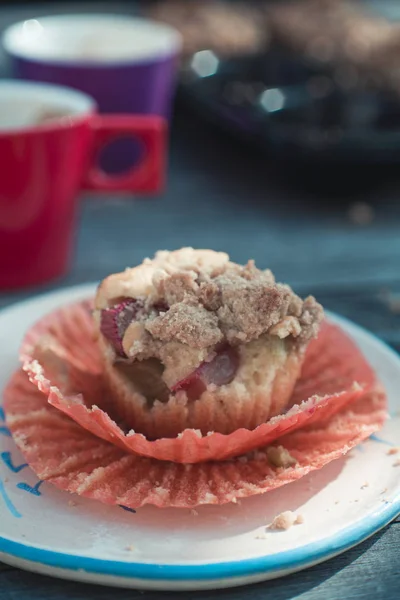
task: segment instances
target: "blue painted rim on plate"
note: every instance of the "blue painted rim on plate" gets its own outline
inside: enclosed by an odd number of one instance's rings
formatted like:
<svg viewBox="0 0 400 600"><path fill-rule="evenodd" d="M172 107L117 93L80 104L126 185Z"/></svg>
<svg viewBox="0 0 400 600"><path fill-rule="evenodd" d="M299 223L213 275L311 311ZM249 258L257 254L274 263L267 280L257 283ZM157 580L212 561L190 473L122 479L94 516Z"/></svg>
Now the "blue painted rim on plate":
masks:
<svg viewBox="0 0 400 600"><path fill-rule="evenodd" d="M18 558L52 567L106 575L147 580L189 581L234 578L266 573L296 570L328 559L360 543L384 527L394 519L400 511L400 497L397 502L386 507L371 517L366 518L359 524L348 528L335 536L295 549L273 555L238 561L193 565L177 565L130 563L77 556L29 546L0 537L0 551Z"/></svg>
<svg viewBox="0 0 400 600"><path fill-rule="evenodd" d="M272 555L236 561L187 565L149 564L107 560L80 556L29 546L0 536L0 552L24 560L52 567L70 570L78 570L90 573L145 580L156 580L181 581L229 579L266 573L293 571L321 562L351 548L360 543L389 524L400 512L400 495L395 502L385 505L358 523L345 529L338 534L304 546ZM349 324L363 335L371 338L400 362L399 355L386 344L364 329L340 316L338 320ZM85 289L89 290L91 286L77 286L69 290L73 292ZM66 289L53 295L62 294ZM42 297L51 295L46 293Z"/></svg>

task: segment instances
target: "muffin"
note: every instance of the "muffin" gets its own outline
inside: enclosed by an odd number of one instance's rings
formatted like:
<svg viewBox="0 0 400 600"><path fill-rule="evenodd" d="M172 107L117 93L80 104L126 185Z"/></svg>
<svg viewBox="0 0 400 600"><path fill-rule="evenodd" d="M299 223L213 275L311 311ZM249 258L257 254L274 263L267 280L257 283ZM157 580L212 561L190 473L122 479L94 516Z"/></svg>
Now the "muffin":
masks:
<svg viewBox="0 0 400 600"><path fill-rule="evenodd" d="M271 271L258 269L252 260L243 266L231 262L228 255L222 252L184 248L173 252L161 251L138 266L109 276L100 285L96 293L94 316L104 363L104 371L117 415L130 428L152 439L177 436L187 428L197 429L204 435L210 432L230 433L241 427L252 429L288 408L295 383L299 377L307 345L318 333L324 311L312 296L302 300L287 285L276 283Z"/></svg>
<svg viewBox="0 0 400 600"><path fill-rule="evenodd" d="M230 57L257 53L268 47L269 41L269 31L266 19L260 19L262 13L256 4L252 3L238 2L232 3L219 0L203 0L199 1L187 0L165 0L151 5L145 12L148 17L175 27L181 33L183 44L182 52L184 57L190 58L194 53L204 50L211 50L219 56Z"/></svg>
<svg viewBox="0 0 400 600"><path fill-rule="evenodd" d="M280 43L305 56L331 66L337 83L347 89L364 85L399 90L398 58L400 47L400 25L376 14L363 3L346 0L300 0L296 2L281 2L266 6L265 11L275 39Z"/></svg>

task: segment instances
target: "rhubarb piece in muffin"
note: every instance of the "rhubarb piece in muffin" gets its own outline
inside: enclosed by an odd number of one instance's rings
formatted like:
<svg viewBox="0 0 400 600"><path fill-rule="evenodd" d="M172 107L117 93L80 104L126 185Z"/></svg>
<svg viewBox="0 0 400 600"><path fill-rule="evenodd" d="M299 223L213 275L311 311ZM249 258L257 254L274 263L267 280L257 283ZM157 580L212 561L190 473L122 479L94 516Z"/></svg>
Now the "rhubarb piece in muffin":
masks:
<svg viewBox="0 0 400 600"><path fill-rule="evenodd" d="M276 283L271 271L258 269L252 260L243 266L231 262L226 253L185 248L173 252L162 251L138 266L107 277L98 288L95 300L95 318L104 359L105 373L115 405L115 411L128 427L151 438L174 437L187 428L197 429L204 435L211 432L229 433L241 427L252 429L286 409L300 372L306 348L310 340L317 335L324 311L312 296L302 300L287 285Z"/></svg>

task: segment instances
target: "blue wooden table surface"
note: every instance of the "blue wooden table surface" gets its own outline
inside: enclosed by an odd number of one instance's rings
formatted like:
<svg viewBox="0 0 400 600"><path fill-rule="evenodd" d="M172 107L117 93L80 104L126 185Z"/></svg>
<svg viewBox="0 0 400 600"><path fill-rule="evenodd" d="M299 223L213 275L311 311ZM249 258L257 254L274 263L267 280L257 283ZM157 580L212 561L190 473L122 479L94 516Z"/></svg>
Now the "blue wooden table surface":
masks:
<svg viewBox="0 0 400 600"><path fill-rule="evenodd" d="M272 268L280 279L291 283L299 293L313 293L328 309L339 312L369 329L400 351L400 176L391 168L369 168L298 171L282 165L278 166L200 122L186 107L178 105L172 133L168 188L161 197L153 199L130 198L122 200L115 197L82 199L74 260L69 276L44 289L98 280L109 273L137 263L160 248L173 248L190 245L228 251L234 260L241 262L252 256L261 266ZM224 592L187 593L182 596L202 600L227 599L231 600L340 599L394 599L399 597L400 575L400 518L382 532L345 554L313 568L280 580ZM24 572L0 563L0 600L44 598L58 600L108 599L111 595L123 599L142 599L175 598L177 594L164 594L118 590L61 581ZM17 7L0 9L0 29L15 20L52 12L93 11L93 6L70 5ZM373 219L368 225L358 226L349 216L349 208L356 202L366 202L371 207ZM45 289L9 294L0 294L1 308ZM130 10L119 3L113 3L113 11ZM99 11L108 9L100 3L94 6ZM2 75L6 74L6 65L0 62Z"/></svg>

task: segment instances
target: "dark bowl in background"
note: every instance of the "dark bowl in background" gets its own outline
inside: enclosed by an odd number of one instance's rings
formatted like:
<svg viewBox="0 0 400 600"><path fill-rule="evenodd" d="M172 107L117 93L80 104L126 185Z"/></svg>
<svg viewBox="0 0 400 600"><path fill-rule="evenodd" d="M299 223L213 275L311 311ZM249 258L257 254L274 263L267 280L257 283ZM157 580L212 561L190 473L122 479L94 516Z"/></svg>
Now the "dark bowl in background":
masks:
<svg viewBox="0 0 400 600"><path fill-rule="evenodd" d="M302 162L396 164L400 162L400 95L392 91L357 85L351 86L338 84L334 73L318 64L302 59L279 47L275 47L263 55L234 58L220 58L206 50L197 54L185 63L181 78L180 96L206 119L216 125L284 160L298 160Z"/></svg>

